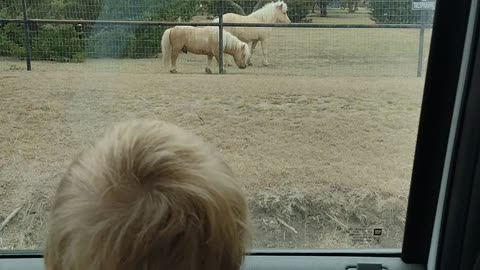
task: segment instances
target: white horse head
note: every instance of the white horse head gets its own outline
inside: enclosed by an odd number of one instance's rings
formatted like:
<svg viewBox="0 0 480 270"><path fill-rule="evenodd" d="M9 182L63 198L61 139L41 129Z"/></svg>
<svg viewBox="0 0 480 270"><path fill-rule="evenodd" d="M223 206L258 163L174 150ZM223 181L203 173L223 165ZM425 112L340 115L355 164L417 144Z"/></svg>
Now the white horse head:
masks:
<svg viewBox="0 0 480 270"><path fill-rule="evenodd" d="M246 43L241 41L236 37L228 32L224 31L224 35L223 42L224 50L231 52L235 62L237 66L241 69L245 69L247 66L247 61L250 57L251 51L250 52L250 47Z"/></svg>
<svg viewBox="0 0 480 270"><path fill-rule="evenodd" d="M287 14L288 7L286 3L282 0L283 1L272 2L265 5L260 9L259 9L248 16L254 17L266 23L290 23L291 21Z"/></svg>

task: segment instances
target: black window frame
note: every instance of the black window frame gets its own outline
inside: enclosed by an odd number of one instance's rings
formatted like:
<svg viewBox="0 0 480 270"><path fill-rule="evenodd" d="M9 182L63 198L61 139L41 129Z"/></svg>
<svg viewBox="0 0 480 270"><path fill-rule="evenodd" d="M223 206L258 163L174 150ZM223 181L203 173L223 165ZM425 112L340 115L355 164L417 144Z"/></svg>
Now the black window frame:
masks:
<svg viewBox="0 0 480 270"><path fill-rule="evenodd" d="M458 0L453 3L446 0L437 0L431 44L419 125L410 192L408 204L407 215L402 253L402 260L407 263L417 263L426 265L428 262L440 188L445 166L453 165L445 163L449 139L457 137L458 129L450 132L459 83L465 78L460 78L462 65L466 68L471 63L462 63L469 21L470 9L474 0ZM458 145L458 139L453 144L452 151L454 156ZM446 180L448 182L451 177L450 170ZM459 102L463 104L464 94Z"/></svg>

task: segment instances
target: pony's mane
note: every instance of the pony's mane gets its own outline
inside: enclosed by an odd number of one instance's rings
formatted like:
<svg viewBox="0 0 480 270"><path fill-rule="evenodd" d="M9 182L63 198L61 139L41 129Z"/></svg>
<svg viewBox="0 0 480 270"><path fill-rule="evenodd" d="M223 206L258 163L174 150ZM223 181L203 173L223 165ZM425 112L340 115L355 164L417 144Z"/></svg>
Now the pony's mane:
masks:
<svg viewBox="0 0 480 270"><path fill-rule="evenodd" d="M266 21L270 21L272 17L275 13L275 9L282 5L282 10L283 12L287 12L288 8L287 4L282 0L281 1L271 2L266 4L261 8L253 12L249 15L247 16L255 17L265 22Z"/></svg>
<svg viewBox="0 0 480 270"><path fill-rule="evenodd" d="M240 49L241 45L245 43L241 41L237 38L237 37L226 31L224 31L223 36L223 45L224 49L231 48L235 50L236 50Z"/></svg>
<svg viewBox="0 0 480 270"><path fill-rule="evenodd" d="M241 50L241 46L245 44L245 51L247 59L248 59L251 53L251 52L250 48L248 44L243 42L231 33L224 31L223 40L223 45L224 49L232 49L236 51Z"/></svg>
<svg viewBox="0 0 480 270"><path fill-rule="evenodd" d="M244 44L246 44L248 48L248 44L245 43L232 34L226 31L223 31L223 48L226 49L231 49L238 50ZM217 27L213 26L209 27L208 28L218 34L219 29Z"/></svg>

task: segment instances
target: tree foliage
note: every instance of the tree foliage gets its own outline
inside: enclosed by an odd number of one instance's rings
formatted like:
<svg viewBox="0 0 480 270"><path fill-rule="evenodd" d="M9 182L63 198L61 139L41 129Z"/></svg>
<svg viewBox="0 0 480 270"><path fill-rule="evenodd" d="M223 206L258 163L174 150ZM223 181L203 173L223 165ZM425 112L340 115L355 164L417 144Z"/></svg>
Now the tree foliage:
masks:
<svg viewBox="0 0 480 270"><path fill-rule="evenodd" d="M432 23L434 11L420 11L411 9L411 0L370 0L369 3L370 15L371 19L377 23L384 24L401 24L424 23Z"/></svg>
<svg viewBox="0 0 480 270"><path fill-rule="evenodd" d="M302 0L291 0L289 1L288 2L288 15L291 21L295 23L300 22L301 22L305 19L308 14L311 7L311 2L306 1Z"/></svg>
<svg viewBox="0 0 480 270"><path fill-rule="evenodd" d="M24 37L23 33L23 28L19 25L11 23L7 24L0 28L0 56L19 57L23 57L25 53L23 46L23 41Z"/></svg>
<svg viewBox="0 0 480 270"><path fill-rule="evenodd" d="M30 29L32 52L32 59L60 61L82 61L84 56L95 57L151 57L160 52L160 41L164 28L148 26L136 26L126 27L122 26L80 25L71 26L67 25L54 25L40 26L32 24ZM29 18L46 19L114 20L133 20L188 21L200 10L199 0L27 0L27 11ZM13 24L0 25L0 55L21 57L25 55L23 30L19 25ZM1 0L0 5L0 18L23 18L21 1L15 0Z"/></svg>
<svg viewBox="0 0 480 270"><path fill-rule="evenodd" d="M76 31L72 25L66 25L54 26L48 25L41 28L41 29L32 39L32 60L44 60L64 62L68 62L72 61L76 62L80 62L84 60L84 56L80 34Z"/></svg>
<svg viewBox="0 0 480 270"><path fill-rule="evenodd" d="M103 27L99 26L88 32L87 43L88 56L97 58L102 57L128 57L137 58L154 56L160 52L160 41L165 28L148 26L135 26L123 27L119 26L111 27ZM104 0L104 7L98 14L98 19L109 20L135 20L158 21L187 21L197 14L200 8L198 0Z"/></svg>

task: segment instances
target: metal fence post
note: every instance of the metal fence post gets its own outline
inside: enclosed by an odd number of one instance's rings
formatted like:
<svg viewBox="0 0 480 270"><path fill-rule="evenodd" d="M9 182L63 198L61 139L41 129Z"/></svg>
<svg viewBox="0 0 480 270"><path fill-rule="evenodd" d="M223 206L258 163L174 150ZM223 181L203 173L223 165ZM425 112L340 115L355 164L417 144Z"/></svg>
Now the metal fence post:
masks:
<svg viewBox="0 0 480 270"><path fill-rule="evenodd" d="M26 57L27 71L31 71L31 48L29 30L29 23L27 15L27 9L26 0L22 0L23 18L23 22L25 38L25 44L24 44L26 52Z"/></svg>
<svg viewBox="0 0 480 270"><path fill-rule="evenodd" d="M419 36L419 49L418 54L417 73L417 77L421 77L422 75L423 63L423 59L424 41L424 36L425 26L424 28L425 22L424 13L425 12L421 11L421 26Z"/></svg>
<svg viewBox="0 0 480 270"><path fill-rule="evenodd" d="M224 4L224 0L220 0L221 2L220 6L219 25L219 39L218 37L219 45L218 43L219 49L218 63L219 65L219 73L222 74L224 73L224 63L223 58L224 54L223 49L223 24Z"/></svg>

